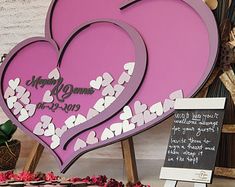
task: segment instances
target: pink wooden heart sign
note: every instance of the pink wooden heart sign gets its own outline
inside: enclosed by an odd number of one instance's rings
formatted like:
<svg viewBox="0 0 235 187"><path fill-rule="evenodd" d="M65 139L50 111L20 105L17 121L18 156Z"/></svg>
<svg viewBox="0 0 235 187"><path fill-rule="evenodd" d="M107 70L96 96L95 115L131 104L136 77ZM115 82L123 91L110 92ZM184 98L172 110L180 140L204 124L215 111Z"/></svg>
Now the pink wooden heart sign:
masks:
<svg viewBox="0 0 235 187"><path fill-rule="evenodd" d="M218 36L216 23L212 13L202 1L188 0L95 0L72 0L68 1L58 0L53 0L47 16L45 37L37 37L28 39L17 45L9 54L2 65L0 73L1 79L1 106L10 119L20 128L48 148L58 161L62 172L66 171L79 156L89 151L121 140L134 135L158 124L172 114L175 98L190 97L197 92L206 80L212 70L217 55L218 43Z"/></svg>

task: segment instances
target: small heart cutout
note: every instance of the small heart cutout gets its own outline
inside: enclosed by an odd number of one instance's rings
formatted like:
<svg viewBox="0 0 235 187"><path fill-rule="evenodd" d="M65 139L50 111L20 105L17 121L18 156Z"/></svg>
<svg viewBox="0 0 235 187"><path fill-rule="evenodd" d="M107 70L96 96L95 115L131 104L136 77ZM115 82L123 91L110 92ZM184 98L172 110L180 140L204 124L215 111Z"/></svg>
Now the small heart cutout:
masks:
<svg viewBox="0 0 235 187"><path fill-rule="evenodd" d="M115 123L110 126L110 130L114 132L115 136L118 136L122 134L122 132L123 126L122 128L123 124L121 123Z"/></svg>
<svg viewBox="0 0 235 187"><path fill-rule="evenodd" d="M108 96L106 95L113 96L115 93L115 91L113 87L111 86L113 85L108 85L103 89L102 94L104 96Z"/></svg>
<svg viewBox="0 0 235 187"><path fill-rule="evenodd" d="M87 116L87 120L88 120L94 117L100 113L96 110L91 108L92 109L89 109Z"/></svg>
<svg viewBox="0 0 235 187"><path fill-rule="evenodd" d="M140 101L136 101L134 104L135 113L138 114L142 113L147 109L147 105L146 104L142 104Z"/></svg>
<svg viewBox="0 0 235 187"><path fill-rule="evenodd" d="M125 88L124 86L118 84L114 86L115 95L116 99L122 92Z"/></svg>
<svg viewBox="0 0 235 187"><path fill-rule="evenodd" d="M35 127L33 131L34 134L40 136L44 135L44 132L43 125L40 121Z"/></svg>
<svg viewBox="0 0 235 187"><path fill-rule="evenodd" d="M135 127L135 124L131 123L130 124L128 120L124 120L126 121L123 121L123 133L125 133L135 129L136 125Z"/></svg>
<svg viewBox="0 0 235 187"><path fill-rule="evenodd" d="M52 142L50 146L52 150L53 149L57 148L60 144L60 139L57 135L53 135L51 139L52 139Z"/></svg>
<svg viewBox="0 0 235 187"><path fill-rule="evenodd" d="M101 136L101 141L106 141L104 140L110 139L114 137L114 133L110 130L111 129L105 128Z"/></svg>
<svg viewBox="0 0 235 187"><path fill-rule="evenodd" d="M166 98L163 105L163 108L164 112L165 112L169 111L169 110L174 108L174 101L167 99Z"/></svg>
<svg viewBox="0 0 235 187"><path fill-rule="evenodd" d="M58 69L56 68L50 72L48 76L49 79L53 79L58 80L60 77L60 73Z"/></svg>
<svg viewBox="0 0 235 187"><path fill-rule="evenodd" d="M144 125L144 117L143 113L139 113L141 114L138 114L132 117L131 122L135 124L137 124L137 126L141 126Z"/></svg>
<svg viewBox="0 0 235 187"><path fill-rule="evenodd" d="M22 122L28 119L29 117L27 110L24 108L22 110L21 108L20 114L18 118L19 121Z"/></svg>
<svg viewBox="0 0 235 187"><path fill-rule="evenodd" d="M106 72L106 73L103 74L103 79L102 86L105 87L109 85L113 82L114 79L113 78L110 74Z"/></svg>
<svg viewBox="0 0 235 187"><path fill-rule="evenodd" d="M5 99L9 99L7 98L11 97L15 95L15 91L10 87L8 87L5 92L4 97Z"/></svg>
<svg viewBox="0 0 235 187"><path fill-rule="evenodd" d="M159 102L155 104L150 107L150 112L152 113L156 113L158 117L159 116L163 115L164 112L163 107L161 102Z"/></svg>
<svg viewBox="0 0 235 187"><path fill-rule="evenodd" d="M26 90L27 89L21 86L18 86L16 89L16 94L17 92L16 96L18 99L22 97L24 94Z"/></svg>
<svg viewBox="0 0 235 187"><path fill-rule="evenodd" d="M183 98L184 96L183 91L182 90L178 90L170 94L169 98L174 101L179 98Z"/></svg>
<svg viewBox="0 0 235 187"><path fill-rule="evenodd" d="M112 104L116 99L115 97L110 96L106 96L104 100L105 100L104 105L105 109L106 108Z"/></svg>
<svg viewBox="0 0 235 187"><path fill-rule="evenodd" d="M17 78L14 80L10 80L9 82L9 86L14 90L17 88L20 82L20 80L21 79Z"/></svg>
<svg viewBox="0 0 235 187"><path fill-rule="evenodd" d="M32 117L34 114L36 110L36 105L34 104L30 104L26 105L25 109L27 110L30 117Z"/></svg>
<svg viewBox="0 0 235 187"><path fill-rule="evenodd" d="M21 103L17 102L14 103L14 108L13 113L14 115L18 115L22 109L23 107L23 105Z"/></svg>
<svg viewBox="0 0 235 187"><path fill-rule="evenodd" d="M94 109L98 111L98 112L102 112L105 108L104 103L105 105L105 100L102 98L100 98L96 103L94 106Z"/></svg>
<svg viewBox="0 0 235 187"><path fill-rule="evenodd" d="M86 147L87 146L86 142L78 138L74 146L74 151L77 151L81 149Z"/></svg>
<svg viewBox="0 0 235 187"><path fill-rule="evenodd" d="M130 75L125 72L123 72L118 80L118 82L121 86L122 85L129 82L130 78L131 78Z"/></svg>
<svg viewBox="0 0 235 187"><path fill-rule="evenodd" d="M129 106L125 106L123 109L123 113L120 115L120 119L122 120L126 120L131 118L132 116L132 112L130 107Z"/></svg>
<svg viewBox="0 0 235 187"><path fill-rule="evenodd" d="M17 97L16 96L12 96L12 97L7 98L7 105L9 109L12 109L14 107L14 103L17 101Z"/></svg>
<svg viewBox="0 0 235 187"><path fill-rule="evenodd" d="M63 126L60 128L56 128L55 133L57 136L61 138L64 133L65 132L66 132L68 128L66 127L68 126L63 125L65 126Z"/></svg>
<svg viewBox="0 0 235 187"><path fill-rule="evenodd" d="M149 109L148 111L147 109L144 113L144 117L145 123L147 123L157 118L157 115L154 113L150 113Z"/></svg>
<svg viewBox="0 0 235 187"><path fill-rule="evenodd" d="M78 114L74 125L76 126L85 122L86 121L87 121L86 117L82 116L84 115Z"/></svg>
<svg viewBox="0 0 235 187"><path fill-rule="evenodd" d="M44 95L43 98L43 102L49 103L53 102L54 99L52 95L51 97L51 91L49 90L47 90Z"/></svg>
<svg viewBox="0 0 235 187"><path fill-rule="evenodd" d="M98 138L96 136L96 132L95 131L91 131L88 136L86 142L86 143L91 145L95 144L99 142Z"/></svg>
<svg viewBox="0 0 235 187"><path fill-rule="evenodd" d="M128 74L131 75L132 75L134 70L135 64L135 62L130 62L126 64L125 63L124 68L127 72L128 70Z"/></svg>
<svg viewBox="0 0 235 187"><path fill-rule="evenodd" d="M43 115L41 118L41 121L43 125L43 128L47 128L50 123L51 123L52 119L53 118L47 115Z"/></svg>
<svg viewBox="0 0 235 187"><path fill-rule="evenodd" d="M69 117L65 122L65 124L69 129L74 127L75 126L76 116L73 115Z"/></svg>
<svg viewBox="0 0 235 187"><path fill-rule="evenodd" d="M103 79L100 75L99 78L98 76L96 80L92 80L90 83L90 86L95 89L99 90L102 84Z"/></svg>
<svg viewBox="0 0 235 187"><path fill-rule="evenodd" d="M55 133L55 125L52 123L51 123L47 126L49 127L45 130L44 135L48 137L49 136L53 136Z"/></svg>
<svg viewBox="0 0 235 187"><path fill-rule="evenodd" d="M29 100L30 94L30 92L28 91L24 93L20 99L21 102L26 105L30 103L30 98Z"/></svg>

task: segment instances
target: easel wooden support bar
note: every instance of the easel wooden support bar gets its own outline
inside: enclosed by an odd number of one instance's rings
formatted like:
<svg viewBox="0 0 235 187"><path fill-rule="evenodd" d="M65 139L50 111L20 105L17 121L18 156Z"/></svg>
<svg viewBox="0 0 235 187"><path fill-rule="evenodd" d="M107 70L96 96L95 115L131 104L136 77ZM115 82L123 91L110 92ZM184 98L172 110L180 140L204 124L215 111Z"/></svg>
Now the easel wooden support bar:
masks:
<svg viewBox="0 0 235 187"><path fill-rule="evenodd" d="M135 183L138 182L138 175L136 163L135 154L134 148L133 139L132 137L128 138L128 139L121 142L123 155L125 166L128 183L129 182Z"/></svg>
<svg viewBox="0 0 235 187"><path fill-rule="evenodd" d="M218 176L226 177L230 178L234 178L235 180L235 168L230 168L216 167L215 170L214 174Z"/></svg>
<svg viewBox="0 0 235 187"><path fill-rule="evenodd" d="M37 143L35 143L31 152L24 168L24 171L27 171L34 172L38 164L44 149L44 148L41 144Z"/></svg>
<svg viewBox="0 0 235 187"><path fill-rule="evenodd" d="M128 182L134 183L138 182L138 176L136 164L135 154L133 141L132 137L121 142L123 155L125 166L127 178ZM36 142L32 150L24 168L24 171L27 171L34 172L38 164L44 149L44 148L41 144L37 143Z"/></svg>
<svg viewBox="0 0 235 187"><path fill-rule="evenodd" d="M223 126L222 133L229 134L234 134L235 132L235 125L229 124L224 124Z"/></svg>

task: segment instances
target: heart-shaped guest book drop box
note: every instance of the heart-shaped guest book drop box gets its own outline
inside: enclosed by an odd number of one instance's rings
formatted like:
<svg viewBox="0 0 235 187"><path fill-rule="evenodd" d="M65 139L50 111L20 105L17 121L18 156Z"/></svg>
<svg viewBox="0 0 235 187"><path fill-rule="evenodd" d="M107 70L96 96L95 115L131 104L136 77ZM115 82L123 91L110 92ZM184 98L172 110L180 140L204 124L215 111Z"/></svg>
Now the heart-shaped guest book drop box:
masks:
<svg viewBox="0 0 235 187"><path fill-rule="evenodd" d="M38 37L27 39L16 46L8 55L1 67L1 106L10 119L21 129L48 148L57 159L62 172L66 171L76 159L86 152L121 140L134 135L158 124L172 114L175 99L185 97L191 97L197 92L206 80L212 70L217 55L218 41L217 27L213 15L206 5L201 0L130 0L126 1L120 0L73 0L69 1L55 0L51 4L47 18L45 37Z"/></svg>

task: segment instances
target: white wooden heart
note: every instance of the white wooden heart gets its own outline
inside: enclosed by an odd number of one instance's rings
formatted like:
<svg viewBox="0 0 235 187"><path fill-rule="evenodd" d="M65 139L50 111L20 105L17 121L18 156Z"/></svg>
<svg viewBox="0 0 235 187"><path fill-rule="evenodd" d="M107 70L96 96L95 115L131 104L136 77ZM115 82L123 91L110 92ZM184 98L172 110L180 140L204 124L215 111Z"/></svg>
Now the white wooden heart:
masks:
<svg viewBox="0 0 235 187"><path fill-rule="evenodd" d="M28 112L28 113L31 118L34 114L36 110L36 105L34 104L29 104L25 106L25 108Z"/></svg>
<svg viewBox="0 0 235 187"><path fill-rule="evenodd" d="M50 123L51 123L52 119L53 118L47 115L43 115L41 118L41 121L43 125L43 128L47 128Z"/></svg>
<svg viewBox="0 0 235 187"><path fill-rule="evenodd" d="M52 123L51 123L47 126L49 127L45 130L44 135L48 137L49 136L53 136L55 133L55 125Z"/></svg>
<svg viewBox="0 0 235 187"><path fill-rule="evenodd" d="M111 129L105 128L101 136L101 141L106 141L104 140L110 139L114 137L114 133L110 130Z"/></svg>
<svg viewBox="0 0 235 187"><path fill-rule="evenodd" d="M120 119L122 120L126 120L131 118L132 116L132 111L130 107L129 106L125 106L123 109L123 113L121 114L120 115Z"/></svg>
<svg viewBox="0 0 235 187"><path fill-rule="evenodd" d="M114 132L115 136L118 136L122 134L123 126L123 124L121 123L115 123L110 126L110 130Z"/></svg>
<svg viewBox="0 0 235 187"><path fill-rule="evenodd" d="M116 99L115 97L111 96L106 96L105 98L104 107L106 108L112 104Z"/></svg>
<svg viewBox="0 0 235 187"><path fill-rule="evenodd" d="M105 87L109 85L113 82L114 79L113 78L110 74L106 72L106 73L103 74L103 77L102 86Z"/></svg>
<svg viewBox="0 0 235 187"><path fill-rule="evenodd" d="M119 78L118 81L119 84L122 85L129 82L130 78L131 78L130 75L125 72L123 72Z"/></svg>
<svg viewBox="0 0 235 187"><path fill-rule="evenodd" d="M60 144L60 139L57 135L53 135L51 139L52 139L52 142L50 146L52 150L53 149L57 148Z"/></svg>
<svg viewBox="0 0 235 187"><path fill-rule="evenodd" d="M135 64L135 62L130 62L126 64L125 63L124 68L127 72L128 70L128 74L131 75L132 75L134 70Z"/></svg>
<svg viewBox="0 0 235 187"><path fill-rule="evenodd" d="M88 135L86 142L86 143L91 145L95 144L99 142L98 138L96 136L96 132L95 131L91 131Z"/></svg>
<svg viewBox="0 0 235 187"><path fill-rule="evenodd" d="M90 108L87 115L87 120L88 120L94 117L100 113L96 110L92 108Z"/></svg>
<svg viewBox="0 0 235 187"><path fill-rule="evenodd" d="M94 109L99 112L102 112L105 108L104 103L105 105L105 102L104 98L100 98L96 103L94 106Z"/></svg>
<svg viewBox="0 0 235 187"><path fill-rule="evenodd" d="M26 90L27 89L21 86L18 86L16 89L16 94L17 92L16 96L17 98L21 98L24 94Z"/></svg>
<svg viewBox="0 0 235 187"><path fill-rule="evenodd" d="M40 122L38 123L37 124L34 128L33 133L36 135L40 136L44 135L44 131L43 124Z"/></svg>
<svg viewBox="0 0 235 187"><path fill-rule="evenodd" d="M152 113L156 113L158 117L159 116L163 115L164 112L162 103L160 102L159 102L155 104L150 107L150 112Z"/></svg>
<svg viewBox="0 0 235 187"><path fill-rule="evenodd" d="M43 98L43 102L49 103L53 102L54 99L52 95L51 97L51 91L49 90L47 90L44 95Z"/></svg>
<svg viewBox="0 0 235 187"><path fill-rule="evenodd" d="M95 89L99 90L102 84L103 78L100 76L95 79L97 80L94 80L90 81L90 86Z"/></svg>
<svg viewBox="0 0 235 187"><path fill-rule="evenodd" d="M56 128L55 133L57 136L61 138L62 136L68 129L66 125L64 125L60 128Z"/></svg>
<svg viewBox="0 0 235 187"><path fill-rule="evenodd" d="M49 73L48 77L49 79L53 79L53 77L56 81L57 80L60 78L60 73L58 69L56 68L54 69Z"/></svg>
<svg viewBox="0 0 235 187"><path fill-rule="evenodd" d="M18 118L18 121L21 122L22 122L28 119L29 117L29 115L26 109L24 108L22 108L20 112L20 114Z"/></svg>
<svg viewBox="0 0 235 187"><path fill-rule="evenodd" d="M74 125L76 126L81 124L85 122L86 121L87 121L86 117L80 114L78 114L76 118L75 124Z"/></svg>
<svg viewBox="0 0 235 187"><path fill-rule="evenodd" d="M128 120L124 120L126 121L123 121L123 133L125 133L135 129L136 125L135 127L135 124L131 123L130 124Z"/></svg>
<svg viewBox="0 0 235 187"><path fill-rule="evenodd" d="M9 86L14 90L17 88L20 83L20 79L18 78L14 79L16 80L10 80L9 82Z"/></svg>
<svg viewBox="0 0 235 187"><path fill-rule="evenodd" d="M77 151L81 149L86 147L87 145L85 141L84 141L79 138L78 138L74 146L74 151Z"/></svg>
<svg viewBox="0 0 235 187"><path fill-rule="evenodd" d="M75 126L76 116L74 115L70 116L65 122L65 124L69 129L74 127Z"/></svg>
<svg viewBox="0 0 235 187"><path fill-rule="evenodd" d="M10 97L14 96L15 95L15 91L10 87L8 87L5 92L4 94L4 98L7 99Z"/></svg>
<svg viewBox="0 0 235 187"><path fill-rule="evenodd" d="M7 98L7 105L9 109L12 109L14 107L14 103L17 101L17 97L16 96L12 96L12 97Z"/></svg>

